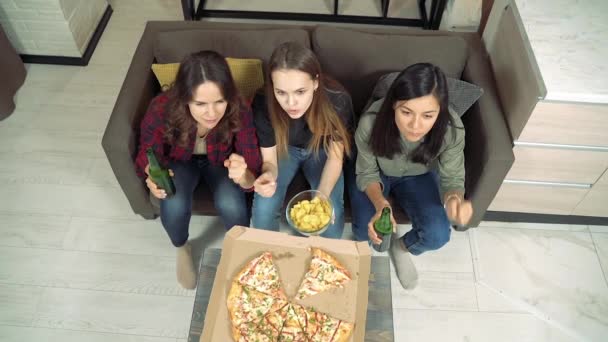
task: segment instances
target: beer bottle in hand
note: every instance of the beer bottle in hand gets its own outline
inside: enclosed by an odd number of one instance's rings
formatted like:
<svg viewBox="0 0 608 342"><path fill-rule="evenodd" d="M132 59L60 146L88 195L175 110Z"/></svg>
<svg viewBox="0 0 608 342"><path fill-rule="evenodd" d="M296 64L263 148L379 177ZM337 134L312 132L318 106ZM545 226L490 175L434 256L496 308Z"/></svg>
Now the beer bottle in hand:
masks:
<svg viewBox="0 0 608 342"><path fill-rule="evenodd" d="M390 219L391 211L390 207L385 207L382 211L380 218L374 222L374 228L379 238L382 239L382 243L378 245L377 243L372 245L375 250L379 252L384 252L388 250L390 246L391 237L393 232L393 227L392 223Z"/></svg>
<svg viewBox="0 0 608 342"><path fill-rule="evenodd" d="M147 148L146 153L149 165L149 177L159 188L163 189L166 193L168 198L174 195L176 190L172 178L169 173L168 169L163 169L160 165L156 157L152 148Z"/></svg>

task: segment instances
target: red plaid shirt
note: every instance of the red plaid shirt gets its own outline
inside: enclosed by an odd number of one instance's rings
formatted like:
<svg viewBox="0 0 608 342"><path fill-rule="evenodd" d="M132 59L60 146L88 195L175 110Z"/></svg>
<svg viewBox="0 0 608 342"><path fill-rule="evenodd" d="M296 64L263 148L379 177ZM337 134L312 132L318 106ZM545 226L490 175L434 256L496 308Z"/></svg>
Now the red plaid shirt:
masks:
<svg viewBox="0 0 608 342"><path fill-rule="evenodd" d="M166 125L166 107L169 100L165 94L160 94L152 100L141 123L139 149L136 159L136 171L139 177L143 179L147 177L144 170L148 163L146 152L147 147L153 146L154 151L160 163L166 167L169 160L178 161L187 161L191 159L194 147L196 135L196 126L190 133L189 144L186 149L176 144L168 144L164 136ZM224 161L234 152L244 157L249 170L257 177L260 171L262 162L251 109L246 107L241 113L241 129L230 137L228 144L220 142L216 133L212 130L207 137L207 156L212 165L222 166Z"/></svg>

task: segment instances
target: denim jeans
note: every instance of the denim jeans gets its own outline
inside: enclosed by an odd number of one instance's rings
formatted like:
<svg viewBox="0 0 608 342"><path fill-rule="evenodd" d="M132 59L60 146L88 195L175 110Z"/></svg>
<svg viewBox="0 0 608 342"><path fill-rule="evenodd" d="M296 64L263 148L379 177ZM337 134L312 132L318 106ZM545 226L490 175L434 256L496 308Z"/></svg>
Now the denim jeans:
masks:
<svg viewBox="0 0 608 342"><path fill-rule="evenodd" d="M288 146L288 157L282 158L278 161L278 172L277 187L273 196L268 198L255 193L252 210L252 226L257 228L278 231L282 212L281 210L283 205L288 187L298 170L301 168L305 177L312 189L317 189L319 185L322 173L327 157L326 152L321 149L316 157L313 153L304 148ZM344 176L341 174L330 195L330 199L334 208L335 220L321 236L331 238L341 238L344 226L344 202L343 198L344 188Z"/></svg>
<svg viewBox="0 0 608 342"><path fill-rule="evenodd" d="M226 168L222 166L215 166L211 164L206 156L194 156L190 161L173 161L169 162L169 168L173 170L174 175L173 179L176 189L175 195L160 201L161 221L174 246L178 247L184 245L188 239L189 222L191 218L193 193L201 178L205 181L212 193L215 207L226 229L230 229L234 225L249 226L249 218L246 197L242 189L230 179Z"/></svg>
<svg viewBox="0 0 608 342"><path fill-rule="evenodd" d="M425 174L416 176L393 177L380 174L384 186L383 193L386 198L391 194L411 219L412 229L401 238L412 255L418 255L424 252L438 249L449 241L451 230L449 221L441 200L436 177L433 171ZM359 213L357 227L361 230L356 235L363 235L363 227L367 235L367 225L375 213L375 209L369 200L356 202L353 210Z"/></svg>
<svg viewBox="0 0 608 342"><path fill-rule="evenodd" d="M350 204L351 212L352 231L356 241L368 241L367 225L371 217L368 212L368 210L358 210L358 208L363 207L367 209L371 207L373 211L373 205L367 196L366 193L359 190L356 184L356 164L357 152L356 147L353 143L353 152L350 158L345 159L344 172L345 186L347 190ZM375 214L375 210L371 215Z"/></svg>

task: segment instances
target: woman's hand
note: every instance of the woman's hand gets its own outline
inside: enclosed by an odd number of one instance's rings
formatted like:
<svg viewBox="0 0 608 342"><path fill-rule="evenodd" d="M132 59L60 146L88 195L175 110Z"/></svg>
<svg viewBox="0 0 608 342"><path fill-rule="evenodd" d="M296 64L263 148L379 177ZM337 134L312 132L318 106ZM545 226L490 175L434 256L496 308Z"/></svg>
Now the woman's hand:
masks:
<svg viewBox="0 0 608 342"><path fill-rule="evenodd" d="M449 220L457 224L461 225L465 225L469 223L472 217L473 211L472 202L464 199L462 195L456 194L448 195L445 201L445 209Z"/></svg>
<svg viewBox="0 0 608 342"><path fill-rule="evenodd" d="M158 187L154 182L153 182L149 176L149 164L145 167L144 171L148 176L145 181L150 191L153 195L154 196L159 199L163 199L167 197L166 191ZM172 178L174 175L173 171L169 168L169 173Z"/></svg>
<svg viewBox="0 0 608 342"><path fill-rule="evenodd" d="M391 208L390 213L390 219L393 229L393 233L396 233L396 229L397 225L393 215L393 211L387 201L385 206L377 210L375 214L371 219L368 224L368 235L373 244L381 244L382 240L378 236L374 228L374 222L378 220L381 216L384 207L388 207Z"/></svg>
<svg viewBox="0 0 608 342"><path fill-rule="evenodd" d="M241 156L233 152L229 157L229 158L224 161L224 165L228 170L228 177L232 180L237 184L240 184L247 170L247 165L245 159Z"/></svg>
<svg viewBox="0 0 608 342"><path fill-rule="evenodd" d="M267 171L263 173L255 180L254 185L255 192L264 197L271 197L275 194L277 184L276 183L276 179L270 171Z"/></svg>

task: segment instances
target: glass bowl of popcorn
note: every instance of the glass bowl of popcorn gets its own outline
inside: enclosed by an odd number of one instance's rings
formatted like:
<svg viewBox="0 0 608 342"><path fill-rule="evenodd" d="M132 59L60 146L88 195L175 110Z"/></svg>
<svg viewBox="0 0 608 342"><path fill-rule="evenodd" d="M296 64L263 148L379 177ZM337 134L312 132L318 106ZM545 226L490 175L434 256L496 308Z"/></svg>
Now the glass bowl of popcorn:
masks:
<svg viewBox="0 0 608 342"><path fill-rule="evenodd" d="M326 231L329 226L334 222L334 212L333 207L329 198L321 192L317 190L306 190L295 195L288 203L285 214L288 224L299 233L306 236L310 236L319 235Z"/></svg>

